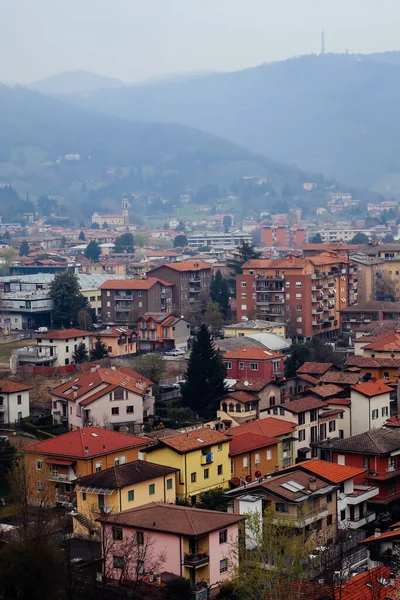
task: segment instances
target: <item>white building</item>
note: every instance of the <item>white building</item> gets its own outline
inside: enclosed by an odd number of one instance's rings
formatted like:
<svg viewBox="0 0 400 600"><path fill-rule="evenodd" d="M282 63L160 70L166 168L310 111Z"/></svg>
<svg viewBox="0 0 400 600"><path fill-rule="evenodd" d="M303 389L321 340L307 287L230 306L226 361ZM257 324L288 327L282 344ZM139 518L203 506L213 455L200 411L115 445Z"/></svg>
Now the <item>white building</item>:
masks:
<svg viewBox="0 0 400 600"><path fill-rule="evenodd" d="M30 413L29 394L30 387L12 381L0 380L0 424L12 424L18 422L22 419L28 417Z"/></svg>
<svg viewBox="0 0 400 600"><path fill-rule="evenodd" d="M37 345L42 352L45 347L53 359L52 366L62 366L74 363L74 354L78 347L82 342L90 355L92 344L93 333L87 331L76 329L64 329L51 332L41 335L37 339Z"/></svg>
<svg viewBox="0 0 400 600"><path fill-rule="evenodd" d="M352 436L383 427L390 415L390 394L393 390L382 381L370 381L352 386L351 391L351 434Z"/></svg>

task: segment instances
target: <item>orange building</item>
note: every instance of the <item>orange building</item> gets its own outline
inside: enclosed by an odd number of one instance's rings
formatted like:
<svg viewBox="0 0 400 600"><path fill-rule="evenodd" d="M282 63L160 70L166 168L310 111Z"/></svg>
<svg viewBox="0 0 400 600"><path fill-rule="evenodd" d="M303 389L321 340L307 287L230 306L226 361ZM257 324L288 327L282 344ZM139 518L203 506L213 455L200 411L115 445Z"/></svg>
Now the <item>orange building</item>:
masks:
<svg viewBox="0 0 400 600"><path fill-rule="evenodd" d="M122 327L112 326L114 327L109 327L102 331L98 334L101 340L107 347L108 353L110 357L115 357L124 356L137 353L137 335L134 330Z"/></svg>
<svg viewBox="0 0 400 600"><path fill-rule="evenodd" d="M263 477L279 468L278 448L279 440L252 432L243 432L233 437L230 442L229 453L231 460L231 477L239 480L237 484L244 481L253 481L258 478Z"/></svg>
<svg viewBox="0 0 400 600"><path fill-rule="evenodd" d="M289 226L277 224L270 226L264 226L262 229L262 239L264 246L268 247L287 248L301 248L306 244L305 233L305 229L299 225Z"/></svg>
<svg viewBox="0 0 400 600"><path fill-rule="evenodd" d="M329 338L337 337L340 330L340 310L357 302L357 278L355 270L349 263L348 257L334 252L326 252L314 257L303 258L293 254L284 259L257 259L249 261L242 266L242 274L236 276L236 285L237 319L242 320L255 310L261 319L276 321L286 320L290 325L292 334L303 339L309 339L314 336Z"/></svg>
<svg viewBox="0 0 400 600"><path fill-rule="evenodd" d="M169 349L178 348L186 350L190 331L190 324L182 318L177 317L172 314L158 313L146 313L137 320L139 350L152 350L164 347Z"/></svg>
<svg viewBox="0 0 400 600"><path fill-rule="evenodd" d="M139 455L149 444L148 439L121 433L106 429L95 427L85 427L50 439L35 443L24 448L24 453L29 467L28 471L34 484L31 494L37 497L46 496L46 502L57 504L70 503L74 496L74 480L117 465L137 460Z"/></svg>
<svg viewBox="0 0 400 600"><path fill-rule="evenodd" d="M359 369L360 377L365 377L371 379L375 379L379 380L384 379L397 381L399 375L400 363L400 358L375 358L359 356L350 356L346 362L346 368L351 369Z"/></svg>

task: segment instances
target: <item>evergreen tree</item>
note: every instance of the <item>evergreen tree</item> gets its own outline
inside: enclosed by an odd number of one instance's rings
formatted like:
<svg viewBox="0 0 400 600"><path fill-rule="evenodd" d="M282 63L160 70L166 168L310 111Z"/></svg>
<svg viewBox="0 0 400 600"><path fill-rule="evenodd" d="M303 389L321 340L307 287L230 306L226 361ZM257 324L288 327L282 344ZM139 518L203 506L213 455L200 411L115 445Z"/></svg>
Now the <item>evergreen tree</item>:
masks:
<svg viewBox="0 0 400 600"><path fill-rule="evenodd" d="M96 336L96 340L91 353L91 360L100 360L108 356L108 350L106 344L102 341L100 335Z"/></svg>
<svg viewBox="0 0 400 600"><path fill-rule="evenodd" d="M91 225L91 229L95 230L99 230L100 229L100 225L99 224L95 222L96 223L92 223Z"/></svg>
<svg viewBox="0 0 400 600"><path fill-rule="evenodd" d="M248 261L253 259L257 259L261 257L261 253L255 249L254 245L243 240L242 239L239 245L234 252L234 258L227 261L227 265L229 269L230 273L230 281L231 293L236 297L236 275L241 274L242 272L242 266Z"/></svg>
<svg viewBox="0 0 400 600"><path fill-rule="evenodd" d="M209 418L214 417L218 406L217 400L227 392L227 388L225 384L226 370L220 355L216 350L206 326L202 324L195 338L186 373L186 380L181 389L183 403L190 408L194 412L202 417Z"/></svg>
<svg viewBox="0 0 400 600"><path fill-rule="evenodd" d="M116 238L114 252L117 253L134 253L134 239L132 233L125 233L120 236Z"/></svg>
<svg viewBox="0 0 400 600"><path fill-rule="evenodd" d="M73 359L74 363L79 364L86 362L89 360L89 354L86 346L84 342L80 342L77 347L73 354Z"/></svg>
<svg viewBox="0 0 400 600"><path fill-rule="evenodd" d="M20 245L19 254L21 256L28 256L30 252L30 250L28 242L25 240L23 240Z"/></svg>
<svg viewBox="0 0 400 600"><path fill-rule="evenodd" d="M79 240L81 241L85 241L86 239L86 237L83 231L80 231L80 233L78 237Z"/></svg>
<svg viewBox="0 0 400 600"><path fill-rule="evenodd" d="M107 230L109 227L108 223L105 221L102 226L103 231L104 230Z"/></svg>
<svg viewBox="0 0 400 600"><path fill-rule="evenodd" d="M11 238L10 232L7 230L6 230L4 235L4 239L8 244Z"/></svg>
<svg viewBox="0 0 400 600"><path fill-rule="evenodd" d="M86 248L85 253L85 257L90 259L93 262L98 262L98 260L101 254L101 249L99 245L96 241L92 240L93 241L90 241Z"/></svg>
<svg viewBox="0 0 400 600"><path fill-rule="evenodd" d="M229 285L226 279L224 279L220 270L218 270L213 278L211 282L210 289L210 294L211 300L219 305L221 310L225 317L227 316L229 309Z"/></svg>
<svg viewBox="0 0 400 600"><path fill-rule="evenodd" d="M50 295L53 301L53 309L52 313L53 321L56 327L68 327L77 323L77 318L79 311L83 309L90 311L90 305L87 299L81 294L79 281L75 273L65 271L57 273L52 282L50 289Z"/></svg>
<svg viewBox="0 0 400 600"><path fill-rule="evenodd" d="M174 247L183 247L187 246L188 241L186 235L182 234L179 234L174 238L173 243Z"/></svg>
<svg viewBox="0 0 400 600"><path fill-rule="evenodd" d="M319 244L323 243L323 240L321 234L318 232L311 238L310 243Z"/></svg>
<svg viewBox="0 0 400 600"><path fill-rule="evenodd" d="M369 239L367 235L361 232L357 232L350 242L350 244L360 244L360 245L364 244L368 244L370 240Z"/></svg>

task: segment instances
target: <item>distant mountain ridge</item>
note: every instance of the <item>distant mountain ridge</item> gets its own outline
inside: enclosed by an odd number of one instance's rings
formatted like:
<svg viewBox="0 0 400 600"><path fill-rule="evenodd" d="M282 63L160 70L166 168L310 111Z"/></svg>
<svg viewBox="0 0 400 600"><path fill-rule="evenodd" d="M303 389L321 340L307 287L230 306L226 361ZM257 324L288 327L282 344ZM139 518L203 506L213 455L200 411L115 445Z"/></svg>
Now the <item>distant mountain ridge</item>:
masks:
<svg viewBox="0 0 400 600"><path fill-rule="evenodd" d="M140 85L114 89L105 89L84 95L70 96L67 100L97 111L140 121L176 123L197 128L230 140L255 152L315 172L321 172L327 177L334 177L350 185L376 188L389 193L400 192L400 69L400 52L388 52L369 56L340 54L308 55L230 73L220 73L183 81L162 81L155 85Z"/></svg>
<svg viewBox="0 0 400 600"><path fill-rule="evenodd" d="M67 71L52 75L40 80L24 86L32 90L47 94L65 94L86 93L105 88L110 88L123 87L125 83L115 78L100 75L84 70L74 70L72 71Z"/></svg>

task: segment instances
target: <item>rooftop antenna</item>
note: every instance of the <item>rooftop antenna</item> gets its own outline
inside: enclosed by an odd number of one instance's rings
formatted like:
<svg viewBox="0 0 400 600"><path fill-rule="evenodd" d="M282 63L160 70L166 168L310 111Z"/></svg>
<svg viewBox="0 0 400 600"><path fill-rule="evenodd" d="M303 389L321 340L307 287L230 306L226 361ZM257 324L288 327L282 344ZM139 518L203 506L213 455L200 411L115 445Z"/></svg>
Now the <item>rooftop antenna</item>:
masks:
<svg viewBox="0 0 400 600"><path fill-rule="evenodd" d="M324 55L325 53L325 35L324 30L322 30L321 35L321 55Z"/></svg>

